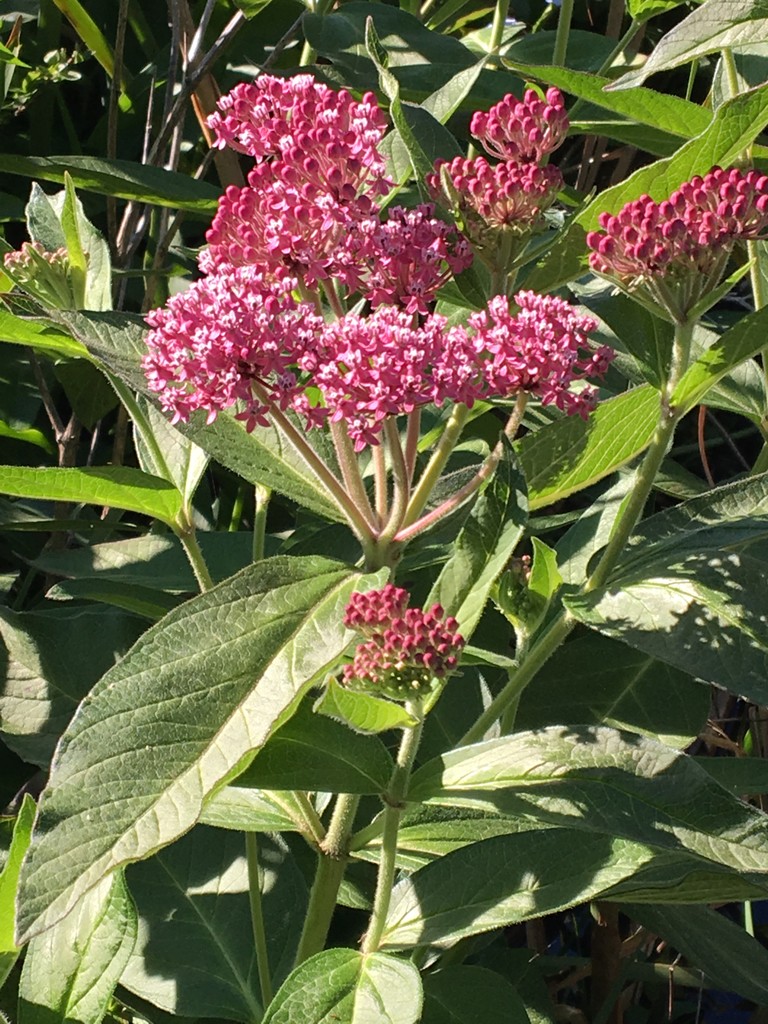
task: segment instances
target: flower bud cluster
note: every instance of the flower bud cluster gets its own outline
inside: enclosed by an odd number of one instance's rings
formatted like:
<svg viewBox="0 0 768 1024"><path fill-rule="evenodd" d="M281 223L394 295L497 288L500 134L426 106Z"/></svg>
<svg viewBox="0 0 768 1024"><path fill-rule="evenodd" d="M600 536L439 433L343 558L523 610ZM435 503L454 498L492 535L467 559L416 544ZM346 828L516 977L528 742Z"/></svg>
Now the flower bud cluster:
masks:
<svg viewBox="0 0 768 1024"><path fill-rule="evenodd" d="M540 164L545 158L562 144L568 132L569 122L562 94L555 88L549 88L544 100L533 90L527 90L522 101L509 94L487 112L476 112L470 122L470 133L478 139L489 154L501 160Z"/></svg>
<svg viewBox="0 0 768 1024"><path fill-rule="evenodd" d="M10 278L27 292L45 304L58 308L76 308L70 276L71 266L67 250L62 248L52 252L45 250L40 242L24 242L19 250L6 253L3 258L4 266Z"/></svg>
<svg viewBox="0 0 768 1024"><path fill-rule="evenodd" d="M664 306L677 318L682 319L704 295L718 284L731 250L737 241L762 237L768 228L768 177L754 170L744 172L735 168L724 170L717 167L684 183L667 199L658 204L647 195L627 204L615 216L604 212L600 217L601 230L587 234L591 266L597 271L617 279L629 289L643 287L653 300Z"/></svg>
<svg viewBox="0 0 768 1024"><path fill-rule="evenodd" d="M388 583L384 588L363 594L353 594L347 607L344 619L344 624L369 638L357 647L352 664L345 666L343 678L345 685L357 689L373 691L396 700L411 700L429 691L458 666L458 658L465 641L457 631L458 624L453 617L443 618L445 610L437 603L428 610L408 608L408 593Z"/></svg>
<svg viewBox="0 0 768 1024"><path fill-rule="evenodd" d="M531 233L543 229L545 211L552 205L563 182L560 170L543 162L564 141L569 125L562 94L552 87L543 101L534 90L528 90L522 101L509 94L488 111L474 114L469 128L489 155L503 162L493 165L483 156L468 159L456 158L450 162L438 161L434 173L427 177L427 185L435 199L450 208L480 255L491 268L506 272Z"/></svg>

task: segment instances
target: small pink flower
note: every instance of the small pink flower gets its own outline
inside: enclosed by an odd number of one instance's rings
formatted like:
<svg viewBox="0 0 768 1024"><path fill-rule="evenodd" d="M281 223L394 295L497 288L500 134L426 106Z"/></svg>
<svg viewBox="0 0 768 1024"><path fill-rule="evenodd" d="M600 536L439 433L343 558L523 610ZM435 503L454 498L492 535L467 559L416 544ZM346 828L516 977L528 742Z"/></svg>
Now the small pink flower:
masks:
<svg viewBox="0 0 768 1024"><path fill-rule="evenodd" d="M222 148L226 145L251 156L258 162L266 161L280 164L280 175L292 175L291 184L309 182L343 202L348 202L364 190L372 195L385 193L389 188L378 146L386 130L386 122L373 93L367 93L358 102L345 90L336 91L316 81L311 75L303 74L287 79L263 74L253 82L240 84L218 102L219 111L210 116L208 123L216 135L216 145Z"/></svg>
<svg viewBox="0 0 768 1024"><path fill-rule="evenodd" d="M567 134L569 123L562 94L556 88L549 88L543 101L535 90L527 90L522 101L509 94L487 112L478 112L473 115L470 125L470 131L481 143L489 154L505 161L541 163L547 156L561 145Z"/></svg>
<svg viewBox="0 0 768 1024"><path fill-rule="evenodd" d="M408 313L428 314L428 303L433 300L437 291L451 276L467 268L472 263L472 253L468 243L452 226L434 217L434 208L430 203L411 209L393 208L383 222L374 216L350 226L346 242L345 268L338 273L353 291L359 291L375 307L385 304L403 306Z"/></svg>
<svg viewBox="0 0 768 1024"><path fill-rule="evenodd" d="M173 422L187 421L198 408L206 411L209 424L220 410L240 404L239 419L245 420L248 429L267 424L268 406L253 392L253 384L259 384L270 401L285 409L297 390L296 365L321 328L323 322L309 305L296 302L291 292L297 283L289 278L268 281L252 267L227 267L190 286L186 291L172 297L164 308L154 310L146 317L150 326L143 366L150 388L158 394L164 410L173 414Z"/></svg>
<svg viewBox="0 0 768 1024"><path fill-rule="evenodd" d="M412 317L403 310L390 306L380 306L366 318L351 312L339 320L326 325L315 345L307 349L298 363L322 397L322 406L311 406L301 398L294 402L294 408L305 415L311 425L319 425L327 419L334 422L343 420L357 451L378 443L385 417L407 412L434 400L434 389L429 370L441 357L444 347L445 318L434 314L428 315L420 326L414 326Z"/></svg>
<svg viewBox="0 0 768 1024"><path fill-rule="evenodd" d="M586 243L593 250L589 263L595 271L617 278L628 288L644 287L651 297L678 318L683 318L719 281L735 242L763 236L768 229L768 177L754 170L743 172L735 168L726 171L716 166L703 177L697 176L682 185L667 199L658 204L647 195L627 204L615 216L604 212L600 217L601 231L589 232Z"/></svg>
<svg viewBox="0 0 768 1024"><path fill-rule="evenodd" d="M363 632L369 639L357 647L352 664L345 666L343 678L345 685L358 689L378 692L397 700L406 700L430 691L437 681L456 669L465 640L457 631L458 622L452 617L444 618L443 608L437 603L428 610L408 608L408 592L389 584L381 590L352 595L344 619L345 625Z"/></svg>
<svg viewBox="0 0 768 1024"><path fill-rule="evenodd" d="M535 395L545 404L553 404L567 414L578 414L585 418L596 403L597 391L588 385L575 392L570 387L576 381L605 374L614 353L606 347L592 349L587 336L597 325L592 318L579 315L569 303L554 296L542 296L524 290L514 297L520 311L512 313L506 298L498 296L490 300L487 310L472 314L468 321L468 329L454 327L452 343L456 349L472 348L478 369L475 379L469 382L459 400L467 402L482 399L503 398L525 392Z"/></svg>

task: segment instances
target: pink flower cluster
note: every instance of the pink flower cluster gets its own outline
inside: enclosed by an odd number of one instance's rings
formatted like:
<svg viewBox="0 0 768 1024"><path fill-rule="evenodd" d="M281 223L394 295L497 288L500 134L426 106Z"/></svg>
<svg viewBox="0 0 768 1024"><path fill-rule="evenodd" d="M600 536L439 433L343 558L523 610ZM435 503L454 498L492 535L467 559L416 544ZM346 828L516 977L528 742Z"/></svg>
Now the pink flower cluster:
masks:
<svg viewBox="0 0 768 1024"><path fill-rule="evenodd" d="M437 603L428 610L408 608L409 596L405 590L388 583L383 589L353 594L345 611L344 624L369 638L356 649L353 662L344 668L344 684L362 690L374 690L396 700L411 699L432 689L437 679L442 679L456 668L459 655L465 641L457 631L458 622L452 617L444 618L443 608Z"/></svg>
<svg viewBox="0 0 768 1024"><path fill-rule="evenodd" d="M287 277L278 282L266 280L254 267L231 267L194 283L189 289L171 298L166 307L154 310L146 317L150 326L143 366L150 388L159 394L162 407L173 415L173 422L186 421L198 409L206 410L209 424L220 410L240 404L239 418L245 420L248 429L267 424L267 400L284 409L301 394L294 371L297 359L312 346L324 323L312 306L297 302L291 293L297 282Z"/></svg>
<svg viewBox="0 0 768 1024"><path fill-rule="evenodd" d="M395 207L382 223L374 199L391 188L378 147L387 125L371 93L356 102L346 91L334 91L305 74L285 80L266 75L251 83L238 86L220 101L220 110L209 119L220 146L228 144L258 161L249 174L246 188L228 187L207 235L209 247L200 260L202 269L209 274L226 265L252 265L275 277L286 272L301 279L310 289L330 277L374 304L401 304L410 312L426 312L426 305L449 276L468 266L473 256L467 242L450 226L435 217L432 206L424 205L408 211Z"/></svg>
<svg viewBox="0 0 768 1024"><path fill-rule="evenodd" d="M593 250L589 263L596 271L617 278L629 288L648 286L653 298L665 305L675 315L684 316L705 292L717 285L733 245L738 241L761 237L768 228L768 177L755 170L744 172L735 168L727 170L716 168L683 184L667 199L658 204L647 195L627 204L615 216L604 212L600 217L601 231L589 232L586 243Z"/></svg>
<svg viewBox="0 0 768 1024"><path fill-rule="evenodd" d="M472 118L470 129L489 155L503 162L493 165L483 156L470 159L456 158L450 162L438 161L434 174L427 177L427 185L435 198L454 210L463 227L481 255L492 267L517 253L502 252L503 237L519 241L542 227L544 213L553 203L562 185L562 174L553 166L544 164L550 153L560 146L566 136L569 125L562 94L552 87L542 100L534 90L527 90L522 101L509 94L487 112L477 112Z"/></svg>

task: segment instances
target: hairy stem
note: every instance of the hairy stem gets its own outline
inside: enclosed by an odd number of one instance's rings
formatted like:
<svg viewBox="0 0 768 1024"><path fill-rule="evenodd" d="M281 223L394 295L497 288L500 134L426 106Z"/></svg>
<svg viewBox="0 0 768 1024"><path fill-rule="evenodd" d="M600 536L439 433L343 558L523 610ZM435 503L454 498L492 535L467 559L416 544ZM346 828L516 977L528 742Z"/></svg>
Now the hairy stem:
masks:
<svg viewBox="0 0 768 1024"><path fill-rule="evenodd" d="M458 403L453 409L443 432L427 465L416 487L413 491L401 528L406 528L419 518L456 444L469 415L468 407Z"/></svg>
<svg viewBox="0 0 768 1024"><path fill-rule="evenodd" d="M556 34L552 63L556 66L565 66L566 61L568 38L570 30L574 4L574 0L562 0Z"/></svg>
<svg viewBox="0 0 768 1024"><path fill-rule="evenodd" d="M392 464L393 484L393 499L389 518L380 535L378 541L380 550L384 551L394 537L404 519L408 503L409 493L409 484L406 463L395 420L391 417L387 417L384 427L385 434Z"/></svg>
<svg viewBox="0 0 768 1024"><path fill-rule="evenodd" d="M423 721L414 727L404 730L395 766L387 792L384 796L386 802L383 827L381 852L373 910L370 924L362 945L362 953L373 953L380 944L390 903L396 868L398 831L409 779L423 728ZM420 709L408 704L410 712L420 715Z"/></svg>
<svg viewBox="0 0 768 1024"><path fill-rule="evenodd" d="M367 521L369 532L374 532L375 515L360 472L358 460L346 427L342 421L331 422L330 430L340 468L348 495L356 505L361 515Z"/></svg>
<svg viewBox="0 0 768 1024"><path fill-rule="evenodd" d="M255 946L258 971L263 1007L267 1007L274 997L269 967L268 953L262 903L261 878L258 856L258 835L248 831L245 835L249 886L249 896L252 927Z"/></svg>
<svg viewBox="0 0 768 1024"><path fill-rule="evenodd" d="M492 54L497 52L503 39L504 29L509 10L510 3L509 0L497 0L493 20L489 45L489 50Z"/></svg>
<svg viewBox="0 0 768 1024"><path fill-rule="evenodd" d="M177 527L174 531L179 539L194 573L201 591L205 592L214 586L214 582L211 576L198 542L195 529L190 522L185 528Z"/></svg>
<svg viewBox="0 0 768 1024"><path fill-rule="evenodd" d="M320 846L316 873L310 894L307 912L295 959L295 967L323 949L336 905L339 889L345 873L348 857L348 843L360 799L358 795L340 794L337 800L328 830Z"/></svg>

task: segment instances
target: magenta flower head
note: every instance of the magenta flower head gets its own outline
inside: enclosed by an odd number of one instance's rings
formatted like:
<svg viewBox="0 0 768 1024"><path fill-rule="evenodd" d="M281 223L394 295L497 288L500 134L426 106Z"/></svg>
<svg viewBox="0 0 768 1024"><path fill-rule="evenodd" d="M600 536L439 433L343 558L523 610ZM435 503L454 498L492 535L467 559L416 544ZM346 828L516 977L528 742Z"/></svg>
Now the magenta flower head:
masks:
<svg viewBox="0 0 768 1024"><path fill-rule="evenodd" d="M390 584L381 589L352 595L345 612L344 625L361 633L368 639L357 647L352 663L344 667L343 683L350 688L377 693L395 700L414 700L430 692L439 682L456 669L465 640L457 631L458 624L453 617L444 618L444 611L438 603L427 610L408 608L409 597L406 591Z"/></svg>
<svg viewBox="0 0 768 1024"><path fill-rule="evenodd" d="M682 322L722 278L729 257L736 242L764 236L768 230L768 177L756 171L726 170L716 167L702 177L698 176L683 184L666 200L656 204L647 194L627 204L615 215L605 213L600 216L601 231L589 232L586 242L591 250L590 264L597 272L616 279L628 290L640 289L654 302L667 310L675 320Z"/></svg>
<svg viewBox="0 0 768 1024"><path fill-rule="evenodd" d="M493 269L508 270L508 262L516 256L532 232L541 230L545 225L543 214L553 203L563 183L561 172L552 165L540 167L534 163L519 164L513 161L492 165L482 156L473 159L455 158L450 162L439 161L433 174L427 176L426 183L435 199L453 211L462 229L472 242L479 256Z"/></svg>
<svg viewBox="0 0 768 1024"><path fill-rule="evenodd" d="M459 273L471 264L473 255L467 240L450 225L434 216L434 207L429 203L411 209L393 208L383 222L377 217L371 217L352 226L346 240L344 265L337 273L352 291L358 291L375 307L385 304L402 306L408 313L428 314L428 303L433 300L438 289L454 274Z"/></svg>
<svg viewBox="0 0 768 1024"><path fill-rule="evenodd" d="M291 293L297 284L293 279L267 280L253 267L228 267L195 283L185 291L172 297L164 308L152 311L146 318L150 326L143 366L150 388L158 394L163 408L173 416L172 422L187 421L198 408L206 411L209 424L222 409L239 406L236 417L245 421L248 430L267 423L268 402L286 408L299 390L294 367L314 341L323 324L313 307L296 301Z"/></svg>
<svg viewBox="0 0 768 1024"><path fill-rule="evenodd" d="M489 154L503 161L511 160L520 163L540 163L563 143L568 131L569 123L562 94L555 88L550 88L543 100L535 90L527 90L522 101L509 94L487 112L478 112L473 115L469 129Z"/></svg>
<svg viewBox="0 0 768 1024"><path fill-rule="evenodd" d="M286 78L262 75L253 82L240 84L218 102L219 109L207 122L216 135L216 144L220 149L227 145L251 156L258 162L276 162L283 174L289 169L298 177L325 186L342 201L351 199L364 188L370 193L384 194L389 187L384 174L384 162L377 148L388 126L373 93L367 93L358 102L345 90L337 91L317 82L310 74Z"/></svg>
<svg viewBox="0 0 768 1024"><path fill-rule="evenodd" d="M597 390L588 384L576 391L571 388L575 382L604 375L614 354L608 347L592 348L587 335L598 326L591 317L581 316L568 302L553 296L541 296L529 291L522 291L515 296L518 312L510 312L508 300L501 295L491 299L486 310L470 315L468 329L454 328L450 345L456 349L455 366L462 363L457 353L468 346L472 348L478 369L476 379L466 386L461 401L509 397L524 392L538 397L545 404L552 404L567 414L579 414L585 419L597 402Z"/></svg>

